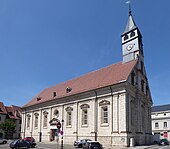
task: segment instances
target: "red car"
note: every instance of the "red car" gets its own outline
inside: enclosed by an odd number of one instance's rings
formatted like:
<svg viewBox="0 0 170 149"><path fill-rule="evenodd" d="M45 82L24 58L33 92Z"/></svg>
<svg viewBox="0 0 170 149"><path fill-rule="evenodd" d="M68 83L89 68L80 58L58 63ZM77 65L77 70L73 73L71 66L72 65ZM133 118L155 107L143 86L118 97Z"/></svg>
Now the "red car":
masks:
<svg viewBox="0 0 170 149"><path fill-rule="evenodd" d="M24 140L30 142L35 142L35 139L32 137L27 137L22 140Z"/></svg>

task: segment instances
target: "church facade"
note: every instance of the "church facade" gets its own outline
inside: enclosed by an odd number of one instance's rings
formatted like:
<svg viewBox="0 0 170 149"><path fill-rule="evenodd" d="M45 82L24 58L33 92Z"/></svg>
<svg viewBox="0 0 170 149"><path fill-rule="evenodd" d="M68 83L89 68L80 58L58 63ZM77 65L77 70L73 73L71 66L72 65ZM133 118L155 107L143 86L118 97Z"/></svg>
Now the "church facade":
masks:
<svg viewBox="0 0 170 149"><path fill-rule="evenodd" d="M78 139L88 138L93 140L97 140L105 146L129 146L133 139L135 145L139 145L150 144L152 139L151 118L151 111L152 101L144 63L144 57L142 40L142 36L133 19L131 12L129 12L129 16L126 28L121 37L122 39L122 51L123 61L111 65L89 73L74 79L62 83L44 90L32 99L32 100L22 107L22 124L21 133L22 137L32 136L38 141L55 141L58 137L60 138L63 134L64 144L73 144L74 141ZM60 131L57 127L57 123L61 123Z"/></svg>

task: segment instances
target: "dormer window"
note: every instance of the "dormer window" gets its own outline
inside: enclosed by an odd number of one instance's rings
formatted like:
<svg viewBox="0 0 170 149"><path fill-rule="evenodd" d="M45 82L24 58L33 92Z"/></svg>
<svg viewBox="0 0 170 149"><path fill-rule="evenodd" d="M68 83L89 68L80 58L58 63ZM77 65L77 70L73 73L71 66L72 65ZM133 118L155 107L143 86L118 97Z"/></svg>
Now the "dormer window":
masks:
<svg viewBox="0 0 170 149"><path fill-rule="evenodd" d="M40 101L42 98L41 97L37 97L37 101Z"/></svg>
<svg viewBox="0 0 170 149"><path fill-rule="evenodd" d="M134 31L130 33L130 37L134 37L135 36L135 32Z"/></svg>
<svg viewBox="0 0 170 149"><path fill-rule="evenodd" d="M124 36L124 41L128 39L129 38L127 34Z"/></svg>
<svg viewBox="0 0 170 149"><path fill-rule="evenodd" d="M56 97L57 95L57 93L55 92L53 92L53 97Z"/></svg>
<svg viewBox="0 0 170 149"><path fill-rule="evenodd" d="M66 93L68 93L72 91L72 88L71 87L67 87L66 89Z"/></svg>

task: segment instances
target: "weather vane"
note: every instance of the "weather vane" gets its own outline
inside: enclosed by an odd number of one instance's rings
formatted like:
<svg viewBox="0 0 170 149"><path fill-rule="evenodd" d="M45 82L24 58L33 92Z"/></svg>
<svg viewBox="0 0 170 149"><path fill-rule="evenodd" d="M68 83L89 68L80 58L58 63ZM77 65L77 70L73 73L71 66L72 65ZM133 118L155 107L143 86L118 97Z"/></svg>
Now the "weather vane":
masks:
<svg viewBox="0 0 170 149"><path fill-rule="evenodd" d="M130 5L129 6L129 15L131 15L131 0L126 1L126 4Z"/></svg>

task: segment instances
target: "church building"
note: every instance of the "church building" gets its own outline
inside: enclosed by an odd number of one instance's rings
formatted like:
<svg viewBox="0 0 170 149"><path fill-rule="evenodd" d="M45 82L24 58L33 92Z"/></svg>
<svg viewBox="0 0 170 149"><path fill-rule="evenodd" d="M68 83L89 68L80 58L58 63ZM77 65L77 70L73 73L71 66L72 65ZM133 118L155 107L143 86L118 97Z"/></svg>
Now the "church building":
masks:
<svg viewBox="0 0 170 149"><path fill-rule="evenodd" d="M60 139L63 134L63 138L64 144L73 144L74 141L80 139L87 139L96 140L105 146L129 146L133 139L134 145L146 145L150 144L152 139L151 118L151 110L152 102L147 75L145 70L143 46L142 39L142 35L133 18L130 9L129 12L129 18L125 29L121 36L122 42L122 61L119 62L81 76L54 86L45 89L22 107L22 123L21 134L22 138L32 136L38 141L48 142L55 141L58 136ZM60 131L56 126L61 123Z"/></svg>

